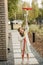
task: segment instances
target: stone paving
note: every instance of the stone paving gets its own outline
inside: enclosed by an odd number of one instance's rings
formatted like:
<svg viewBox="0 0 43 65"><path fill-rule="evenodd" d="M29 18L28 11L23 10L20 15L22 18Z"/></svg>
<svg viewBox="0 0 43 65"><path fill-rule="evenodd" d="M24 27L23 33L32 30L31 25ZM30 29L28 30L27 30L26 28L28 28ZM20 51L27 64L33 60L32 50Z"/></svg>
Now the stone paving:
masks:
<svg viewBox="0 0 43 65"><path fill-rule="evenodd" d="M10 53L8 53L8 60L4 62L5 61L2 62L1 60L0 65L21 65L21 60L22 62L21 56L20 43L18 40L18 36L19 34L17 30L10 31L11 34L10 35L9 41L9 45L8 45L10 49ZM43 60L33 47L32 47L30 43L29 48L29 57L30 55L29 60L29 65L43 65ZM27 61L26 54L24 60L24 65L28 65L26 63Z"/></svg>

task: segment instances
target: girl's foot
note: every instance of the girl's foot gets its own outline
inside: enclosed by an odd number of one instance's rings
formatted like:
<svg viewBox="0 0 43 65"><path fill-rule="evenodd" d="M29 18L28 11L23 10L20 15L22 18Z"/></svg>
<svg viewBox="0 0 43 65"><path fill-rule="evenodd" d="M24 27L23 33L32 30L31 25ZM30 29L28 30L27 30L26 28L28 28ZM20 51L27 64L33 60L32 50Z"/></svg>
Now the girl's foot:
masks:
<svg viewBox="0 0 43 65"><path fill-rule="evenodd" d="M21 64L23 65L24 64L24 60L22 60Z"/></svg>
<svg viewBox="0 0 43 65"><path fill-rule="evenodd" d="M27 60L27 64L29 64L29 60Z"/></svg>

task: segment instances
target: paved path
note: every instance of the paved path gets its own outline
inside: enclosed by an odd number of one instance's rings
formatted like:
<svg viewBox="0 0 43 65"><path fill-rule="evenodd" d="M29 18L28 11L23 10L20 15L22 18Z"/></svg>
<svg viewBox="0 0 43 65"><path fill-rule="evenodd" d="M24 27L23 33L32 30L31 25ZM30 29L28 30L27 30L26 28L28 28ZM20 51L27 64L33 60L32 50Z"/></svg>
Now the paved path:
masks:
<svg viewBox="0 0 43 65"><path fill-rule="evenodd" d="M18 40L18 36L19 34L17 30L15 30L11 32L12 40L13 52L13 60L15 65L20 65L22 60L21 57L21 56L20 43ZM43 63L42 59L39 55L31 45L30 43L29 50L29 56L30 54L29 63L31 65L43 65ZM27 59L25 54L24 64L26 64Z"/></svg>
<svg viewBox="0 0 43 65"><path fill-rule="evenodd" d="M20 43L18 40L18 35L19 35L17 30L10 31L11 34L9 40L9 45L8 45L10 49L10 53L8 53L8 61L4 62L0 62L0 65L21 65L21 60L22 62L21 56ZM30 43L29 50L29 54L30 56L29 61L29 65L43 65L43 60L35 50L31 45ZM27 65L26 63L27 59L25 54L24 64Z"/></svg>

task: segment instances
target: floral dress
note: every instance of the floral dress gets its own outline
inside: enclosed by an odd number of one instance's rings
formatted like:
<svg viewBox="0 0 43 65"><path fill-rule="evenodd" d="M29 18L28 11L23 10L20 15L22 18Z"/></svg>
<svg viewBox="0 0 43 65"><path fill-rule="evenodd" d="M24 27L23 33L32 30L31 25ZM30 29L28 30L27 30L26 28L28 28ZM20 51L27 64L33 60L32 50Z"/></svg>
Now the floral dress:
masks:
<svg viewBox="0 0 43 65"><path fill-rule="evenodd" d="M25 31L25 35L23 37L20 35L19 34L19 38L18 38L20 43L20 47L22 51L23 49L26 54L30 53L29 52L29 42L30 44L27 33ZM24 39L26 39L25 47L25 51L24 48Z"/></svg>

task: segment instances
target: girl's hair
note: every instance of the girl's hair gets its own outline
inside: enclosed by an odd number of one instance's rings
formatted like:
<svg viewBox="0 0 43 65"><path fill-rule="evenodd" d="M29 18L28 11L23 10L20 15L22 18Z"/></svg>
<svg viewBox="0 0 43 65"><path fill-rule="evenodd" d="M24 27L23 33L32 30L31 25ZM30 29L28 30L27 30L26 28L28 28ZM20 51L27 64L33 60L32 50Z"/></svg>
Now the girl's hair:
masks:
<svg viewBox="0 0 43 65"><path fill-rule="evenodd" d="M25 31L26 30L22 27L20 27L19 26L18 31L19 33L20 29L21 28Z"/></svg>
<svg viewBox="0 0 43 65"><path fill-rule="evenodd" d="M20 26L18 29L18 33L20 30Z"/></svg>

